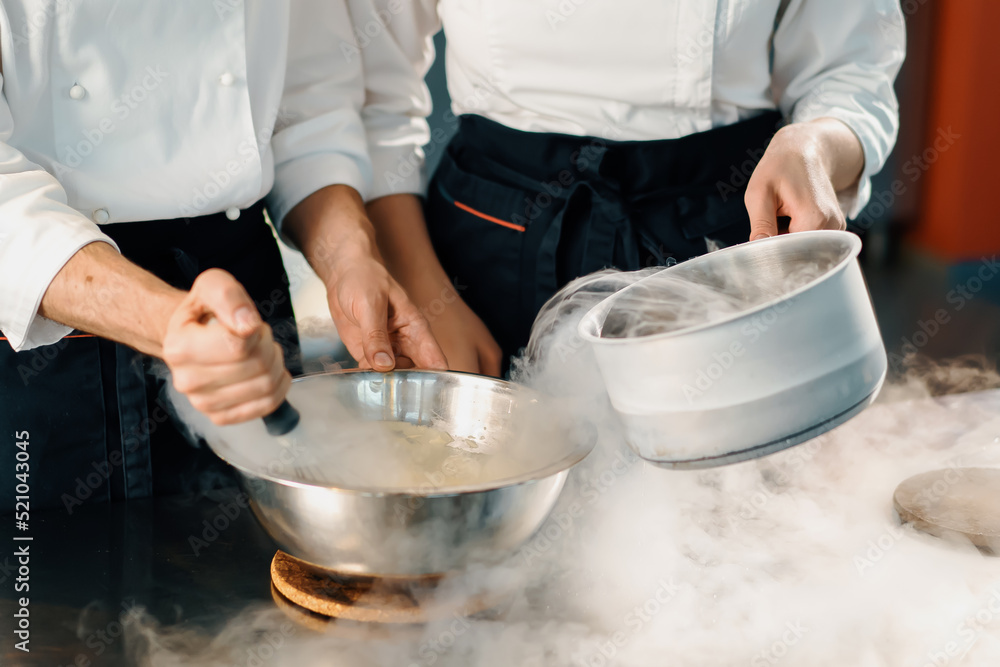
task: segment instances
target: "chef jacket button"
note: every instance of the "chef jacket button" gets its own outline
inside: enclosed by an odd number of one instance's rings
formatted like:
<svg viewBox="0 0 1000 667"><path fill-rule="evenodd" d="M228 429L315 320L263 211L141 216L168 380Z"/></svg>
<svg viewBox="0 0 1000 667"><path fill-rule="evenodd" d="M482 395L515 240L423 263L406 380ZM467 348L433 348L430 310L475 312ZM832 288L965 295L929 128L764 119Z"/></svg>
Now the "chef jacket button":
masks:
<svg viewBox="0 0 1000 667"><path fill-rule="evenodd" d="M92 215L93 220L98 224L102 224L107 223L110 219L110 214L106 208L101 208L94 211Z"/></svg>
<svg viewBox="0 0 1000 667"><path fill-rule="evenodd" d="M75 100L79 100L83 99L86 95L86 89L79 84L75 84L70 88L69 93L70 97Z"/></svg>
<svg viewBox="0 0 1000 667"><path fill-rule="evenodd" d="M235 82L235 76L230 72L224 72L219 78L219 83L224 86L232 86Z"/></svg>
<svg viewBox="0 0 1000 667"><path fill-rule="evenodd" d="M230 220L233 221L237 220L241 214L241 210L237 207L229 207L225 212L226 217Z"/></svg>

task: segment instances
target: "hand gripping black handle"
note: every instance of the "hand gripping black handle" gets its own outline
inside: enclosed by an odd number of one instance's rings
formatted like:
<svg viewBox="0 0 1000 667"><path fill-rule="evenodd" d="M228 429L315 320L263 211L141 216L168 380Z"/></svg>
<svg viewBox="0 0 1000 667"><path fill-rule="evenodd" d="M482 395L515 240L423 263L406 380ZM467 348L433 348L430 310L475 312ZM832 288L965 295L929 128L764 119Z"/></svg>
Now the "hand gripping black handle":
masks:
<svg viewBox="0 0 1000 667"><path fill-rule="evenodd" d="M284 436L294 429L299 424L300 418L300 414L286 399L275 411L270 414L263 417L264 422L268 433L273 436Z"/></svg>

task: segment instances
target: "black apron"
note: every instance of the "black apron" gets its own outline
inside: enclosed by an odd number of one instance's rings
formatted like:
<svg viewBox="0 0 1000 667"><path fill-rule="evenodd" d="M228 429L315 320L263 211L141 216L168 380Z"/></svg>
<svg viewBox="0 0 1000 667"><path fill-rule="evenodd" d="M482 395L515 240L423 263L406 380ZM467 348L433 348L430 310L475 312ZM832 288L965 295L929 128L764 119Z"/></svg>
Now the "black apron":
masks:
<svg viewBox="0 0 1000 667"><path fill-rule="evenodd" d="M527 341L535 316L545 302L570 280L607 267L630 270L682 261L706 252L711 242L723 247L748 240L750 224L743 200L749 177L783 119L778 112L767 112L747 121L674 140L617 142L591 137L517 131L479 116L465 115L429 186L425 207L429 233L440 261L468 305L483 319L504 352L505 366Z"/></svg>
<svg viewBox="0 0 1000 667"><path fill-rule="evenodd" d="M76 332L55 344L15 354L6 342L0 342L0 470L0 514L14 511L17 480L14 476L17 451L28 450L31 509L62 507L71 512L81 504L186 492L235 483L231 470L203 444L194 447L173 420L171 408L164 398L164 383L151 372L156 361L125 346L100 338ZM244 210L234 222L221 213L188 219L111 224L101 229L118 243L123 255L175 287L188 290L198 274L212 267L230 272L244 286L284 349L286 364L294 375L301 372L299 348L287 279L275 238L264 218L263 203ZM27 431L29 444L18 449L16 434Z"/></svg>

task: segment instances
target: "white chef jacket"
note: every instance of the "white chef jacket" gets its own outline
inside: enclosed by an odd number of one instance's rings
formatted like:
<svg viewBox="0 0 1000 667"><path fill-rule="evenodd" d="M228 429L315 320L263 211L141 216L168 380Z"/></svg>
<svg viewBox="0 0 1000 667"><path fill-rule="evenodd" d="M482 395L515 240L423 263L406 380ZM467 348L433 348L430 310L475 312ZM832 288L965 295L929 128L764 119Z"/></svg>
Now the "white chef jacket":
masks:
<svg viewBox="0 0 1000 667"><path fill-rule="evenodd" d="M420 170L407 167L420 162L420 147L430 139L424 120L431 103L422 79L434 56L431 37L442 24L447 39L446 70L454 114L478 114L515 129L627 140L673 139L733 123L776 108L794 123L830 116L846 123L860 139L865 158L864 174L856 191L841 194L845 213L855 217L870 197L870 177L881 169L896 138L899 110L892 85L906 52L904 25L899 0L351 0L356 49L364 60L369 102L363 113L375 172L372 197L401 192L421 193L425 185ZM352 47L344 46L345 57L351 61Z"/></svg>
<svg viewBox="0 0 1000 667"><path fill-rule="evenodd" d="M304 197L329 184L349 184L364 195L370 187L371 172L360 115L364 94L360 63L345 63L337 44L351 38L351 20L344 0L173 0L169 2L105 0L0 0L0 52L3 96L0 102L0 329L16 351L55 342L70 330L36 314L49 282L75 252L90 242L107 239L97 224L197 216L247 207L268 194L269 213L277 223Z"/></svg>

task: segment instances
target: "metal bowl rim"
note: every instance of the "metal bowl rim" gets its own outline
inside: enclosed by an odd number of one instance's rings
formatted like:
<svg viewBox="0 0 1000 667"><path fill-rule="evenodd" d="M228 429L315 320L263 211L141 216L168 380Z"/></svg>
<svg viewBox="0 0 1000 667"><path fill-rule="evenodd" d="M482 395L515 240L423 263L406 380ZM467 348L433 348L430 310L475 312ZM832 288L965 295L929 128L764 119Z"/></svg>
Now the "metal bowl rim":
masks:
<svg viewBox="0 0 1000 667"><path fill-rule="evenodd" d="M286 479L267 473L252 471L221 456L219 456L246 478L266 481L288 487L308 489L319 489L333 493L367 497L388 498L401 497L440 498L490 492L495 490L523 485L545 480L567 471L588 456L596 445L596 440L588 443L571 443L572 449L568 454L547 465L514 477L503 478L486 483L443 487L433 491L423 490L419 487L411 489L402 488L389 490L369 487L329 486L315 485ZM443 371L412 369L397 369L384 373L367 369L346 369L335 371L324 371L309 373L293 378L293 383L321 376L344 376L356 374L377 374L385 377L393 374L412 375L451 375L477 378L487 382L506 386L514 391L540 396L538 392L524 385L479 374L457 371Z"/></svg>
<svg viewBox="0 0 1000 667"><path fill-rule="evenodd" d="M810 290L841 272L859 256L862 245L861 239L851 232L836 230L812 230L751 241L721 249L666 268L662 271L634 283L612 294L591 308L580 322L577 329L580 336L589 341L604 346L623 345L658 341L687 335L740 321L794 298ZM591 328L597 329L596 322L604 310L609 310L622 295L650 278L661 276L677 267L704 262L721 254L739 252L752 245L782 242L785 236L798 239L817 236L834 236L847 240L850 245L848 254L827 272L783 295L716 321L703 323L671 331L636 337L606 338L591 332Z"/></svg>

